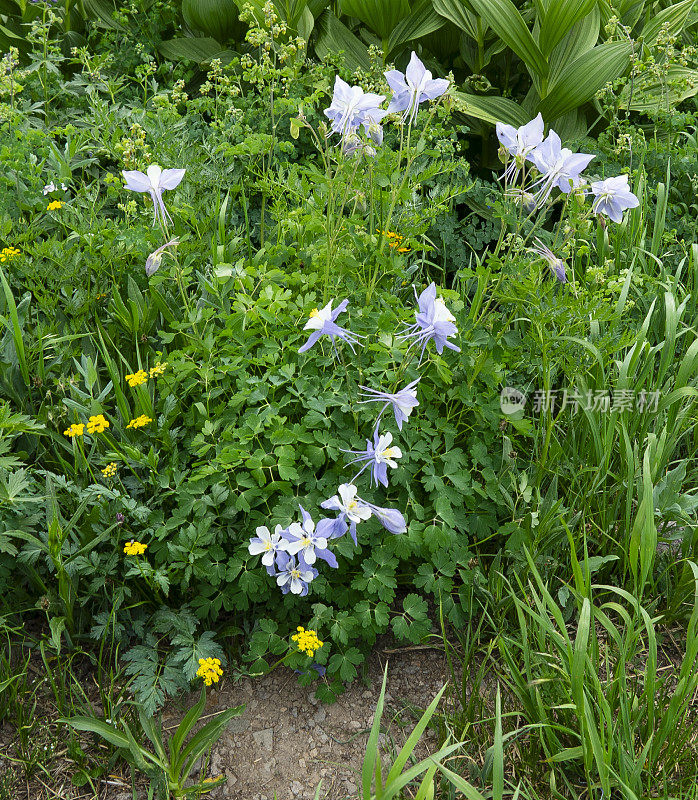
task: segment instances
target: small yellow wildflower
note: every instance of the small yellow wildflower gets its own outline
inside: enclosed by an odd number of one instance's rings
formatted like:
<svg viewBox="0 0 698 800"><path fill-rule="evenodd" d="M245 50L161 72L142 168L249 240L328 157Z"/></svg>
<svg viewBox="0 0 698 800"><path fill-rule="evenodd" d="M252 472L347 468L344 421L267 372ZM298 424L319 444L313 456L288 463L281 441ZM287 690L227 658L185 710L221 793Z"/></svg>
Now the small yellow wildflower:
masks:
<svg viewBox="0 0 698 800"><path fill-rule="evenodd" d="M159 377L163 375L168 364L168 361L163 364L157 361L156 365L149 370L149 374L150 378Z"/></svg>
<svg viewBox="0 0 698 800"><path fill-rule="evenodd" d="M109 421L101 414L94 416L90 416L87 425L87 432L91 434L94 433L101 433L110 426Z"/></svg>
<svg viewBox="0 0 698 800"><path fill-rule="evenodd" d="M51 211L52 210L57 210L61 209L64 204L62 201L57 200L53 200L48 204L47 209L47 210Z"/></svg>
<svg viewBox="0 0 698 800"><path fill-rule="evenodd" d="M125 376L125 379L132 388L140 385L146 383L148 379L148 375L145 371L141 369L136 372L136 373Z"/></svg>
<svg viewBox="0 0 698 800"><path fill-rule="evenodd" d="M127 428L138 428L143 427L152 422L152 418L150 418L144 414L132 420L128 423Z"/></svg>
<svg viewBox="0 0 698 800"><path fill-rule="evenodd" d="M79 424L72 424L68 429L64 431L64 435L68 437L72 438L83 435L85 425L81 423Z"/></svg>
<svg viewBox="0 0 698 800"><path fill-rule="evenodd" d="M298 626L296 634L291 637L292 641L296 642L299 650L312 658L316 651L322 647L324 643L318 638L316 631L310 630L305 630L302 626Z"/></svg>
<svg viewBox="0 0 698 800"><path fill-rule="evenodd" d="M116 475L118 466L116 462L110 462L105 468L101 470L102 474L107 478L111 479Z"/></svg>
<svg viewBox="0 0 698 800"><path fill-rule="evenodd" d="M214 683L218 682L223 674L223 672L220 659L214 658L200 658L198 662L200 666L196 674L203 679L206 686L210 686Z"/></svg>
<svg viewBox="0 0 698 800"><path fill-rule="evenodd" d="M143 544L132 540L125 544L124 549L124 554L131 556L138 556L144 553L148 546L147 544Z"/></svg>
<svg viewBox="0 0 698 800"><path fill-rule="evenodd" d="M20 255L20 250L16 248L12 247L5 247L0 252L0 262L5 262L19 255Z"/></svg>
<svg viewBox="0 0 698 800"><path fill-rule="evenodd" d="M410 252L410 248L402 246L402 244L404 237L396 232L388 231L382 231L377 228L377 233L382 233L388 240L389 247L397 250L397 252L402 253Z"/></svg>

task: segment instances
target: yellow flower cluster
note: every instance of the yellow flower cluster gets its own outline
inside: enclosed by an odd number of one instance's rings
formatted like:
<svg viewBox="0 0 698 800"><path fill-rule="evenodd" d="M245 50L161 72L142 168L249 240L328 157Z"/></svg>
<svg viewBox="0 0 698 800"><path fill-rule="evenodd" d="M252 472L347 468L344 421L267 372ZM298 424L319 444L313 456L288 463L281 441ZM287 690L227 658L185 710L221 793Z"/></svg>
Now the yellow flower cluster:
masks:
<svg viewBox="0 0 698 800"><path fill-rule="evenodd" d="M138 556L144 553L148 546L147 544L143 544L132 540L126 543L124 547L124 554L131 556Z"/></svg>
<svg viewBox="0 0 698 800"><path fill-rule="evenodd" d="M206 686L210 686L214 683L218 682L223 674L223 672L220 659L214 658L200 658L198 662L200 666L196 674L203 679Z"/></svg>
<svg viewBox="0 0 698 800"><path fill-rule="evenodd" d="M5 247L0 252L0 262L6 262L20 254L20 250L16 248L12 247Z"/></svg>
<svg viewBox="0 0 698 800"><path fill-rule="evenodd" d="M72 424L68 429L64 431L64 435L71 438L83 435L85 425L81 423L79 424Z"/></svg>
<svg viewBox="0 0 698 800"><path fill-rule="evenodd" d="M124 376L126 381L127 381L129 386L133 388L142 384L146 383L148 379L148 375L145 371L141 369L136 372L136 373Z"/></svg>
<svg viewBox="0 0 698 800"><path fill-rule="evenodd" d="M118 466L116 462L110 462L105 468L101 470L102 474L107 478L112 478L116 475Z"/></svg>
<svg viewBox="0 0 698 800"><path fill-rule="evenodd" d="M53 200L48 204L47 209L47 210L51 211L52 210L58 210L62 208L63 204L63 202L58 200Z"/></svg>
<svg viewBox="0 0 698 800"><path fill-rule="evenodd" d="M109 427L110 425L109 421L101 414L94 416L90 416L87 425L87 432L91 434L94 433L103 433L105 429Z"/></svg>
<svg viewBox="0 0 698 800"><path fill-rule="evenodd" d="M136 418L131 420L130 421L127 426L127 429L132 428L136 429L137 428L143 427L152 422L152 418L150 418L144 414Z"/></svg>
<svg viewBox="0 0 698 800"><path fill-rule="evenodd" d="M168 361L163 364L157 361L156 365L149 370L149 374L150 378L159 377L163 375L168 364Z"/></svg>
<svg viewBox="0 0 698 800"><path fill-rule="evenodd" d="M378 233L382 233L388 239L388 243L391 248L396 248L398 253L405 253L410 251L410 248L402 246L402 244L404 237L395 232L378 230Z"/></svg>
<svg viewBox="0 0 698 800"><path fill-rule="evenodd" d="M316 631L310 630L306 630L301 626L297 626L298 633L294 634L291 638L297 645L299 650L312 658L316 651L322 647L324 643L318 638Z"/></svg>

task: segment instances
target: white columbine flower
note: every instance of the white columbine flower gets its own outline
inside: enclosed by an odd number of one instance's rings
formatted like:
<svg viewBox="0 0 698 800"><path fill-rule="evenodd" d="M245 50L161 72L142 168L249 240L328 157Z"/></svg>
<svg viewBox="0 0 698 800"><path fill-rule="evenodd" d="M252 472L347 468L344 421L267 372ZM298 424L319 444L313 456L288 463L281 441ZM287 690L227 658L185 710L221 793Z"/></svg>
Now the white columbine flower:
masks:
<svg viewBox="0 0 698 800"><path fill-rule="evenodd" d="M160 216L163 226L167 220L172 221L162 199L162 191L177 188L187 170L181 169L168 169L162 170L160 166L154 164L147 167L147 174L136 170L128 171L121 171L126 182L125 188L137 192L150 194L154 207L154 225Z"/></svg>

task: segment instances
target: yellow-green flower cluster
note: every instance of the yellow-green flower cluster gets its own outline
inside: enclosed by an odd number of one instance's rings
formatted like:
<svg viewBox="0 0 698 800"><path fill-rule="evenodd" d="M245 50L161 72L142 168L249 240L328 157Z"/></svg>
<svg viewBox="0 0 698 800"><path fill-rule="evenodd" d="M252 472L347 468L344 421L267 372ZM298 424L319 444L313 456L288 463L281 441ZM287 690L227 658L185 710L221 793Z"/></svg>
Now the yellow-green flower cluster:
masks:
<svg viewBox="0 0 698 800"><path fill-rule="evenodd" d="M90 416L87 425L87 432L91 434L94 433L103 433L105 429L109 427L110 425L109 421L101 414L93 416Z"/></svg>
<svg viewBox="0 0 698 800"><path fill-rule="evenodd" d="M19 255L20 255L20 250L16 248L12 247L4 247L0 252L0 262L5 262Z"/></svg>
<svg viewBox="0 0 698 800"><path fill-rule="evenodd" d="M149 545L130 540L132 541L126 543L124 547L124 554L131 556L137 556L142 555L145 551Z"/></svg>
<svg viewBox="0 0 698 800"><path fill-rule="evenodd" d="M134 419L131 419L127 426L127 429L132 428L136 429L137 428L143 427L152 422L152 418L149 417L143 414L138 417Z"/></svg>
<svg viewBox="0 0 698 800"><path fill-rule="evenodd" d="M72 424L68 429L64 431L64 435L71 438L83 435L84 431L85 425L81 423L77 424Z"/></svg>
<svg viewBox="0 0 698 800"><path fill-rule="evenodd" d="M111 479L116 476L118 466L116 462L110 462L105 468L101 470L102 474L107 478Z"/></svg>
<svg viewBox="0 0 698 800"><path fill-rule="evenodd" d="M49 211L62 209L63 203L64 202L57 200L53 200L48 204L47 209Z"/></svg>
<svg viewBox="0 0 698 800"><path fill-rule="evenodd" d="M316 651L323 646L323 642L318 637L316 631L310 630L305 630L302 626L298 626L296 631L299 631L290 638L297 644L298 649L312 658Z"/></svg>
<svg viewBox="0 0 698 800"><path fill-rule="evenodd" d="M134 388L147 382L148 378L148 374L144 370L140 369L136 373L127 375L126 374L125 379L130 387Z"/></svg>
<svg viewBox="0 0 698 800"><path fill-rule="evenodd" d="M163 375L168 364L168 362L163 363L157 362L156 365L149 370L149 374L150 378L159 377Z"/></svg>
<svg viewBox="0 0 698 800"><path fill-rule="evenodd" d="M198 662L200 666L196 674L203 679L206 686L210 686L214 683L218 682L223 674L223 672L220 659L214 658L200 658Z"/></svg>

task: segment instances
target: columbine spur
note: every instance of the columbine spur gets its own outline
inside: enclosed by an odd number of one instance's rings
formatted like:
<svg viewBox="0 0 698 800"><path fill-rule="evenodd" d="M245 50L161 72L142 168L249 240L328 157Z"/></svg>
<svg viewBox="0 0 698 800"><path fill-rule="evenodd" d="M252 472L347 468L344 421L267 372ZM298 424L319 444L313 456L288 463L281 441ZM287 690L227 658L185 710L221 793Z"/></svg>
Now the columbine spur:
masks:
<svg viewBox="0 0 698 800"><path fill-rule="evenodd" d="M358 402L362 403L383 402L384 404L379 414L377 424L388 406L392 406L398 430L402 430L402 425L408 418L413 408L419 405L416 395L416 387L420 379L418 378L394 394L378 390L375 390L365 386L358 386L363 391L363 395L369 398Z"/></svg>
<svg viewBox="0 0 698 800"><path fill-rule="evenodd" d="M153 202L154 210L154 225L157 224L158 218L165 224L167 220L172 221L162 199L162 191L177 188L187 170L181 169L168 169L162 170L160 166L153 164L147 168L146 174L136 170L128 171L123 169L122 174L126 181L125 188L141 193L149 192Z"/></svg>
<svg viewBox="0 0 698 800"><path fill-rule="evenodd" d="M443 352L444 346L460 353L460 348L448 340L459 332L455 324L455 318L446 307L442 298L436 296L436 287L433 282L417 297L415 293L419 309L416 313L415 322L398 338L414 340L410 347L421 343L420 363L429 340L433 340L438 354Z"/></svg>
<svg viewBox="0 0 698 800"><path fill-rule="evenodd" d="M591 183L591 190L595 197L592 207L593 213L606 215L615 223L621 223L624 210L639 207L639 201L637 197L630 189L627 175L622 175Z"/></svg>
<svg viewBox="0 0 698 800"><path fill-rule="evenodd" d="M410 60L404 74L397 70L388 70L384 74L390 87L394 93L386 113L403 112L403 121L409 119L410 125L414 122L420 104L428 100L433 100L444 94L448 89L449 81L445 79L433 79L432 74L413 51Z"/></svg>
<svg viewBox="0 0 698 800"><path fill-rule="evenodd" d="M540 239L536 238L536 246L529 248L548 263L559 282L563 284L567 282L565 265L564 261L555 255Z"/></svg>
<svg viewBox="0 0 698 800"><path fill-rule="evenodd" d="M320 310L316 308L311 311L309 318L303 329L313 331L305 344L299 348L298 352L302 353L308 350L324 335L329 335L335 348L334 338L339 338L346 342L354 353L354 344L359 344L359 336L353 334L335 323L336 318L345 311L348 305L348 301L344 300L332 311L332 300Z"/></svg>

